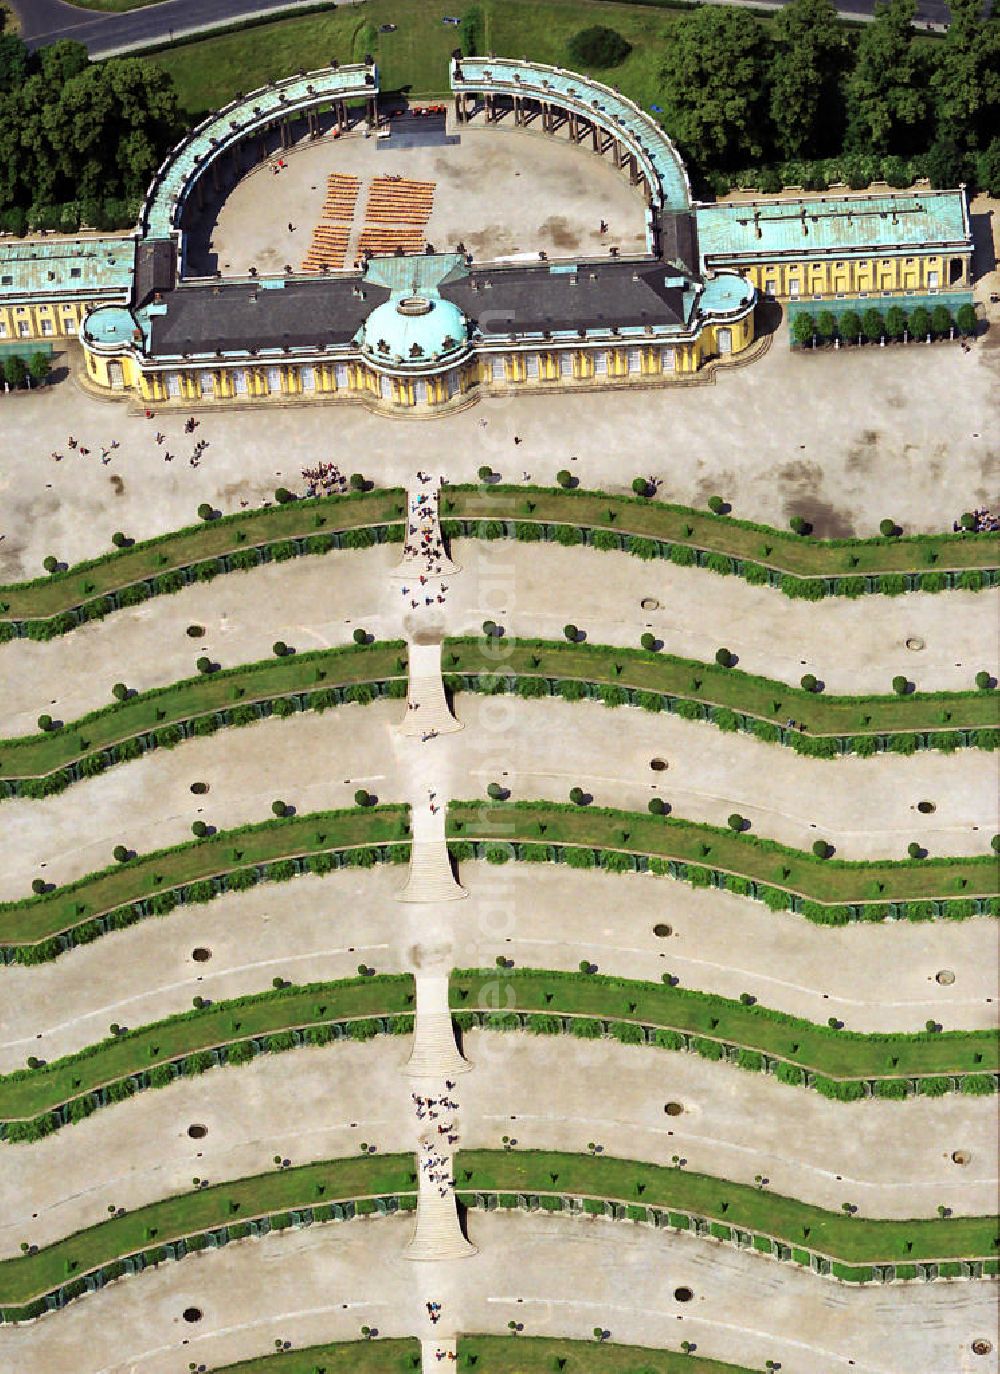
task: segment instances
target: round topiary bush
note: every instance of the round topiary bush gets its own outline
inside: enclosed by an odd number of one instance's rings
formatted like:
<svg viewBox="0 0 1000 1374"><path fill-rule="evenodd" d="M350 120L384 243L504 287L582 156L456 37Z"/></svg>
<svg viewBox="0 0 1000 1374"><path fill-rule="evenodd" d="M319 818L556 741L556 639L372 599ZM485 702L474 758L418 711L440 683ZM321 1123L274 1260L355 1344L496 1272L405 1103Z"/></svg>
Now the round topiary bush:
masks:
<svg viewBox="0 0 1000 1374"><path fill-rule="evenodd" d="M354 795L354 801L356 806L361 807L366 807L370 806L374 803L374 799L370 793L365 789L357 789Z"/></svg>
<svg viewBox="0 0 1000 1374"><path fill-rule="evenodd" d="M494 801L498 801L504 798L505 789L498 782L490 782L486 789L488 797Z"/></svg>
<svg viewBox="0 0 1000 1374"><path fill-rule="evenodd" d="M633 493L639 496L647 497L650 493L650 482L644 477L638 476L633 479L631 486Z"/></svg>
<svg viewBox="0 0 1000 1374"><path fill-rule="evenodd" d="M586 797L585 792L578 786L574 786L569 793L569 798L572 803L579 806L584 804Z"/></svg>
<svg viewBox="0 0 1000 1374"><path fill-rule="evenodd" d="M289 809L287 803L283 800L277 799L272 802L271 809L273 814L277 817L283 817L287 815Z"/></svg>
<svg viewBox="0 0 1000 1374"><path fill-rule="evenodd" d="M829 858L832 851L831 847L828 842L822 839L818 839L812 843L812 852L817 858L824 859Z"/></svg>
<svg viewBox="0 0 1000 1374"><path fill-rule="evenodd" d="M745 819L740 813L732 813L728 816L727 823L729 828L738 833L743 831L747 824Z"/></svg>
<svg viewBox="0 0 1000 1374"><path fill-rule="evenodd" d="M726 507L726 503L722 497L718 495L713 495L709 497L707 504L709 509L714 513L718 515L724 513Z"/></svg>
<svg viewBox="0 0 1000 1374"><path fill-rule="evenodd" d="M43 561L43 566L46 572L51 574L57 571L59 566L58 559L52 555L47 555Z"/></svg>
<svg viewBox="0 0 1000 1374"><path fill-rule="evenodd" d="M901 696L906 695L909 690L909 681L904 675L895 675L892 680L892 687L894 693Z"/></svg>
<svg viewBox="0 0 1000 1374"><path fill-rule="evenodd" d="M644 632L641 637L640 642L643 649L647 651L654 651L657 643L655 636L649 632Z"/></svg>
<svg viewBox="0 0 1000 1374"><path fill-rule="evenodd" d="M805 518L800 515L795 515L790 518L789 525L793 532L799 535L807 535L811 528L809 523Z"/></svg>
<svg viewBox="0 0 1000 1374"><path fill-rule="evenodd" d="M212 664L210 659L205 656L201 656L196 661L196 666L198 671L203 674L209 674L212 669Z"/></svg>
<svg viewBox="0 0 1000 1374"><path fill-rule="evenodd" d="M666 813L667 808L664 800L658 797L652 797L648 803L648 811L654 815L662 815Z"/></svg>
<svg viewBox="0 0 1000 1374"><path fill-rule="evenodd" d="M563 469L557 473L556 478L558 485L564 489L569 489L573 484L573 475L567 470Z"/></svg>
<svg viewBox="0 0 1000 1374"><path fill-rule="evenodd" d="M278 640L272 644L272 653L278 657L283 657L288 655L290 651L288 645L283 641Z"/></svg>
<svg viewBox="0 0 1000 1374"><path fill-rule="evenodd" d="M352 637L355 644L361 646L367 644L368 640L368 632L364 629L359 627L354 630Z"/></svg>
<svg viewBox="0 0 1000 1374"><path fill-rule="evenodd" d="M490 465L484 465L486 464L480 466L477 473L479 480L484 482L489 480L493 475L493 471Z"/></svg>
<svg viewBox="0 0 1000 1374"><path fill-rule="evenodd" d="M288 489L282 486L276 489L274 496L277 503L282 504L286 504L294 500L294 494Z"/></svg>
<svg viewBox="0 0 1000 1374"><path fill-rule="evenodd" d="M46 889L46 881L40 878L36 878L31 881L32 892L36 895L41 895L45 893Z"/></svg>
<svg viewBox="0 0 1000 1374"><path fill-rule="evenodd" d="M578 627L572 624L566 624L563 628L563 632L565 637L569 642L573 643L577 642L579 635L579 631Z"/></svg>
<svg viewBox="0 0 1000 1374"><path fill-rule="evenodd" d="M359 492L364 492L367 488L367 481L363 474L356 472L350 475L349 480L349 486L352 491Z"/></svg>
<svg viewBox="0 0 1000 1374"><path fill-rule="evenodd" d="M921 845L917 842L913 841L908 844L907 849L908 856L912 859L918 859L922 857L924 852Z"/></svg>
<svg viewBox="0 0 1000 1374"><path fill-rule="evenodd" d="M112 536L112 543L118 548L123 548L127 546L129 542L128 538L123 531L115 531Z"/></svg>
<svg viewBox="0 0 1000 1374"><path fill-rule="evenodd" d="M128 696L128 688L126 684L120 682L113 684L112 693L116 700L121 701L125 701Z"/></svg>
<svg viewBox="0 0 1000 1374"><path fill-rule="evenodd" d="M194 822L191 827L192 833L196 838L203 838L207 836L209 827L204 821L199 819Z"/></svg>
<svg viewBox="0 0 1000 1374"><path fill-rule="evenodd" d="M126 862L129 857L129 852L126 846L119 844L113 848L113 856L116 861L120 863Z"/></svg>
<svg viewBox="0 0 1000 1374"><path fill-rule="evenodd" d="M568 51L574 67L584 69L594 68L605 69L620 65L630 54L632 46L622 35L615 30L603 25L595 25L579 31L569 40Z"/></svg>
<svg viewBox="0 0 1000 1374"><path fill-rule="evenodd" d="M884 537L891 537L897 535L899 532L898 526L894 520L890 518L886 518L881 521L879 526L880 534Z"/></svg>
<svg viewBox="0 0 1000 1374"><path fill-rule="evenodd" d="M725 647L720 647L715 654L715 662L720 666L726 668L731 667L734 661L734 657L731 651Z"/></svg>
<svg viewBox="0 0 1000 1374"><path fill-rule="evenodd" d="M197 513L200 518L205 521L211 520L214 514L213 509L209 503L201 503L197 509Z"/></svg>
<svg viewBox="0 0 1000 1374"><path fill-rule="evenodd" d="M983 691L988 690L993 686L993 678L987 670L982 670L976 673L975 684L978 689Z"/></svg>
<svg viewBox="0 0 1000 1374"><path fill-rule="evenodd" d="M40 730L44 732L51 731L54 727L54 723L52 717L47 714L42 714L37 719L37 725Z"/></svg>
<svg viewBox="0 0 1000 1374"><path fill-rule="evenodd" d="M803 690L812 693L817 691L818 681L814 674L810 673L805 673L800 679L800 685Z"/></svg>

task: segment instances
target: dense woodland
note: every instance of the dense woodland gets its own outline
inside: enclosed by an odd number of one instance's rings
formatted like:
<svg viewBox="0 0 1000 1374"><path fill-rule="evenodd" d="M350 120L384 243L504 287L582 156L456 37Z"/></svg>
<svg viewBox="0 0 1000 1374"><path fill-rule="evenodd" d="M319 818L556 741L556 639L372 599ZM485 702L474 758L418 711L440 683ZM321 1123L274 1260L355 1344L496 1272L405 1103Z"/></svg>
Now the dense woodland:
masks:
<svg viewBox="0 0 1000 1374"><path fill-rule="evenodd" d="M738 183L767 192L789 183L820 191L837 181L861 188L877 177L901 187L926 174L937 187L967 183L1000 195L1000 19L982 17L980 0L951 0L951 23L945 36L934 39L914 30L914 0L885 0L872 23L853 28L840 23L830 0L794 0L765 21L744 8L704 5L677 15L662 55L661 119L688 162L700 194L722 193ZM172 80L152 61L129 57L90 62L82 45L63 40L30 55L18 37L0 32L0 231L131 226L152 173L183 129ZM579 32L568 45L564 60L613 83L630 45L612 29L601 25ZM475 4L464 12L459 39L468 52L482 42L482 10Z"/></svg>
<svg viewBox="0 0 1000 1374"><path fill-rule="evenodd" d="M80 224L109 229L132 225L145 189L167 149L181 131L172 81L153 65L138 59L116 58L92 64L82 44L61 40L30 56L18 36L0 33L0 229L22 235L28 227L74 231Z"/></svg>

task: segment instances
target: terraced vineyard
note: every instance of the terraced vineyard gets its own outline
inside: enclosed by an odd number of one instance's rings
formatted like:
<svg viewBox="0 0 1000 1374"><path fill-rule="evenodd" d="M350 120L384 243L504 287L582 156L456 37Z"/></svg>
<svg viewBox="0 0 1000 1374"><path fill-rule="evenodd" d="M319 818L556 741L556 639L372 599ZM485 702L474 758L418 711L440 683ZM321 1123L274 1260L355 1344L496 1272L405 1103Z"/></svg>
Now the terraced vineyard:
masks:
<svg viewBox="0 0 1000 1374"><path fill-rule="evenodd" d="M409 485L225 516L0 591L0 660L9 711L0 746L2 1043L0 1047L0 1312L8 1368L27 1371L383 1374L454 1366L487 1374L742 1374L761 1369L927 1374L993 1367L991 1311L1000 1255L996 1192L998 841L993 787L998 729L995 678L974 652L996 603L996 541L956 535L826 542L643 498L525 486L448 486L416 475ZM897 684L899 605L940 628L921 635L920 668ZM501 549L510 588L492 608L476 560ZM733 607L725 631L705 628L723 594Z"/></svg>

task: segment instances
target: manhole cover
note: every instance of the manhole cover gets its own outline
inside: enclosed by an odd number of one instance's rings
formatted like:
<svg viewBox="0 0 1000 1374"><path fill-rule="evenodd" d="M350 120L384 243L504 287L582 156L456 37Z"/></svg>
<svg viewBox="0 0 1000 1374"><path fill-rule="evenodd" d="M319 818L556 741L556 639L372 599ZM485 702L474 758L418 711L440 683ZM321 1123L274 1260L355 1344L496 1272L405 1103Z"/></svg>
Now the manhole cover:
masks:
<svg viewBox="0 0 1000 1374"><path fill-rule="evenodd" d="M666 1114L673 1117L679 1116L683 1111L683 1106L679 1102L671 1101L666 1104L664 1109Z"/></svg>
<svg viewBox="0 0 1000 1374"><path fill-rule="evenodd" d="M668 766L667 762L663 759L658 757L650 760L650 769L658 772L667 770Z"/></svg>
<svg viewBox="0 0 1000 1374"><path fill-rule="evenodd" d="M980 1355L988 1355L992 1350L992 1346L990 1341L984 1338L979 1338L972 1343L972 1349L975 1354Z"/></svg>
<svg viewBox="0 0 1000 1374"><path fill-rule="evenodd" d="M209 784L202 781L196 781L190 785L190 793L197 795L205 795L209 790Z"/></svg>
<svg viewBox="0 0 1000 1374"><path fill-rule="evenodd" d="M196 1323L202 1319L203 1313L201 1309L197 1307L192 1306L184 1309L182 1316L185 1321L189 1323Z"/></svg>
<svg viewBox="0 0 1000 1374"><path fill-rule="evenodd" d="M947 986L955 983L955 973L949 969L942 969L936 973L936 983Z"/></svg>
<svg viewBox="0 0 1000 1374"><path fill-rule="evenodd" d="M925 641L920 636L911 636L906 639L905 643L908 650L913 651L922 651L925 647Z"/></svg>
<svg viewBox="0 0 1000 1374"><path fill-rule="evenodd" d="M192 952L192 956L193 960L200 963L205 962L211 959L212 953L210 949L205 947L196 947Z"/></svg>
<svg viewBox="0 0 1000 1374"><path fill-rule="evenodd" d="M654 611L660 609L660 604L657 598L651 597L643 597L640 604L642 609L646 611Z"/></svg>
<svg viewBox="0 0 1000 1374"><path fill-rule="evenodd" d="M672 927L668 924L660 922L653 926L653 934L660 938L664 938L669 937L672 933Z"/></svg>
<svg viewBox="0 0 1000 1374"><path fill-rule="evenodd" d="M189 1125L187 1129L188 1136L193 1139L203 1139L207 1134L208 1127L202 1124L197 1123Z"/></svg>
<svg viewBox="0 0 1000 1374"><path fill-rule="evenodd" d="M917 810L922 814L933 814L936 810L936 805L933 801L927 800L921 800L917 805Z"/></svg>
<svg viewBox="0 0 1000 1374"><path fill-rule="evenodd" d="M971 1152L964 1149L958 1149L953 1152L951 1156L952 1162L958 1165L963 1166L967 1165L971 1159Z"/></svg>
<svg viewBox="0 0 1000 1374"><path fill-rule="evenodd" d="M687 1287L679 1287L674 1290L674 1297L676 1301L684 1303L691 1301L693 1297L693 1293L691 1289Z"/></svg>

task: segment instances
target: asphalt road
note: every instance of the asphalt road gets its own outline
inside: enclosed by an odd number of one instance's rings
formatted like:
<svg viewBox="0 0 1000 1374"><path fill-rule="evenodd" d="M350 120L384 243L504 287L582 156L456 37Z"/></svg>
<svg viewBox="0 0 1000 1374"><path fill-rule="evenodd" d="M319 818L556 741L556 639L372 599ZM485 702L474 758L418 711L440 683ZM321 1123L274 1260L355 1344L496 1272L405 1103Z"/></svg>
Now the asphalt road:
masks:
<svg viewBox="0 0 1000 1374"><path fill-rule="evenodd" d="M92 57L172 39L188 33L271 11L295 9L309 0L167 0L122 14L110 14L79 8L60 0L7 0L19 17L24 38L32 49L63 38L70 38L85 44ZM943 0L917 0L917 22L942 25L948 22L948 8ZM873 13L875 0L838 0L838 10L846 16L864 16ZM786 0L771 0L776 6ZM767 5L770 0L755 0ZM442 3L442 14L448 7Z"/></svg>

